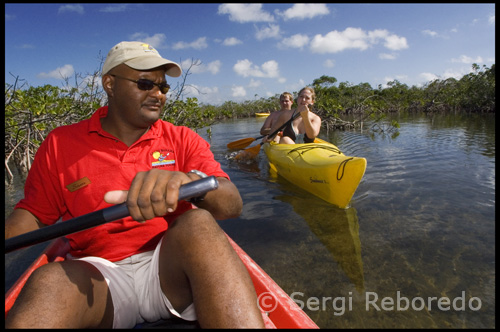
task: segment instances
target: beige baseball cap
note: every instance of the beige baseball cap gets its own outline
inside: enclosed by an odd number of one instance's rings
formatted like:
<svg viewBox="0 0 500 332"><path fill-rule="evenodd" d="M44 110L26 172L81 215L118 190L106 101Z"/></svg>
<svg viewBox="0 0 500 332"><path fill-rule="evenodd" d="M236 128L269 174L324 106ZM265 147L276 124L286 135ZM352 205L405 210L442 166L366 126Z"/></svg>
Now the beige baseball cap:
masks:
<svg viewBox="0 0 500 332"><path fill-rule="evenodd" d="M130 67L137 70L147 70L163 66L165 66L167 76L178 77L182 74L181 67L176 63L167 59L162 58L158 51L149 44L137 41L123 41L114 46L109 52L103 65L102 71L102 75L106 74L115 67L121 64L125 64Z"/></svg>

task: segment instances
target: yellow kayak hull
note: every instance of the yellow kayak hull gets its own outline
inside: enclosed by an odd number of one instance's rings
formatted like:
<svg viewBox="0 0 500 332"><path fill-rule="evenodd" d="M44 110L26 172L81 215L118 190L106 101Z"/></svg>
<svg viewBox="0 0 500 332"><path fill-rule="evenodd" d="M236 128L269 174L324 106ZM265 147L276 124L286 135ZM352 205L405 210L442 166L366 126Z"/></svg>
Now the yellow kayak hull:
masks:
<svg viewBox="0 0 500 332"><path fill-rule="evenodd" d="M269 113L255 113L255 116L258 117L267 117L271 114Z"/></svg>
<svg viewBox="0 0 500 332"><path fill-rule="evenodd" d="M274 142L264 144L263 147L269 162L271 170L292 183L328 202L342 208L347 208L365 172L367 163L365 158L345 156L335 145L317 138L314 143L302 144L278 144Z"/></svg>

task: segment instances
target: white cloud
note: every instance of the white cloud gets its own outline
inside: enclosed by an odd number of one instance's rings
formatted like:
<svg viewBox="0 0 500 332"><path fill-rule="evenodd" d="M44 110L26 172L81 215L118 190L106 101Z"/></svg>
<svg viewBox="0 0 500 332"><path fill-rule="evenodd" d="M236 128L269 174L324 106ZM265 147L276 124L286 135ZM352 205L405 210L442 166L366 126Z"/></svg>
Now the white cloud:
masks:
<svg viewBox="0 0 500 332"><path fill-rule="evenodd" d="M242 86L236 86L231 88L232 92L232 96L235 97L245 97L246 95L246 91L244 87Z"/></svg>
<svg viewBox="0 0 500 332"><path fill-rule="evenodd" d="M178 42L176 43L171 47L175 50L192 48L193 49L199 50L207 48L208 46L206 39L206 37L201 37L196 40L190 43L182 42Z"/></svg>
<svg viewBox="0 0 500 332"><path fill-rule="evenodd" d="M160 49L160 48L164 48L166 47L165 43L166 39L165 35L161 33L158 33L152 36L150 36L144 33L139 32L131 35L130 34L130 38L131 40L140 41L149 44L155 48Z"/></svg>
<svg viewBox="0 0 500 332"><path fill-rule="evenodd" d="M111 4L113 5L109 5L99 10L101 12L111 13L118 12L123 12L127 10L130 6L129 4Z"/></svg>
<svg viewBox="0 0 500 332"><path fill-rule="evenodd" d="M418 75L421 79L423 79L425 83L429 83L435 80L444 80L450 78L460 79L461 78L468 72L464 70L460 70L448 69L441 75L437 75L433 73L431 73L425 72Z"/></svg>
<svg viewBox="0 0 500 332"><path fill-rule="evenodd" d="M74 74L74 69L72 65L68 64L65 65L54 70L48 73L44 73L44 72L38 74L37 77L42 78L48 78L63 79L68 78Z"/></svg>
<svg viewBox="0 0 500 332"><path fill-rule="evenodd" d="M213 94L217 94L219 91L218 87L203 87L191 84L189 85L185 85L185 93L188 94L196 96L207 95Z"/></svg>
<svg viewBox="0 0 500 332"><path fill-rule="evenodd" d="M425 82L431 82L435 80L444 80L448 78L454 78L458 80L468 73L467 71L463 69L458 71L454 69L446 69L442 75L438 75L431 73L422 73L418 76L425 80Z"/></svg>
<svg viewBox="0 0 500 332"><path fill-rule="evenodd" d="M254 88L258 87L262 85L262 82L259 80L257 80L251 79L249 84L248 87L250 88Z"/></svg>
<svg viewBox="0 0 500 332"><path fill-rule="evenodd" d="M278 46L281 48L297 48L301 49L309 43L309 37L306 35L301 34L297 34L288 38L284 38L279 44Z"/></svg>
<svg viewBox="0 0 500 332"><path fill-rule="evenodd" d="M456 69L447 69L443 74L441 79L454 78L458 80L462 78L462 77L470 72L470 67L469 70L462 69L457 71Z"/></svg>
<svg viewBox="0 0 500 332"><path fill-rule="evenodd" d="M328 59L324 61L323 65L328 68L333 68L335 65L335 60L329 59Z"/></svg>
<svg viewBox="0 0 500 332"><path fill-rule="evenodd" d="M336 53L344 50L353 48L362 50L366 50L369 46L367 42L367 37L365 32L358 28L348 28L342 32L340 32L335 30L328 33L324 36L317 34L313 39L311 43L311 50L315 53Z"/></svg>
<svg viewBox="0 0 500 332"><path fill-rule="evenodd" d="M326 5L327 4L305 4L295 4L290 8L281 13L279 11L275 11L286 20L293 19L297 19L301 20L306 19L310 19L322 15L326 15L330 12Z"/></svg>
<svg viewBox="0 0 500 332"><path fill-rule="evenodd" d="M262 29L255 27L257 31L256 32L256 36L255 34L257 40L261 40L269 38L279 38L280 36L280 29L279 25L271 24L270 23L267 27L263 27Z"/></svg>
<svg viewBox="0 0 500 332"><path fill-rule="evenodd" d="M494 25L495 23L495 14L491 14L488 18L488 20L489 24L490 24Z"/></svg>
<svg viewBox="0 0 500 332"><path fill-rule="evenodd" d="M482 57L479 56L475 59L465 55L461 55L458 59L453 58L450 60L454 63L460 63L469 64L478 63L482 63L484 62L482 58Z"/></svg>
<svg viewBox="0 0 500 332"><path fill-rule="evenodd" d="M324 36L317 34L313 39L310 45L311 47L311 51L315 53L337 53L349 49L357 49L363 51L367 49L373 45L377 44L382 40L386 48L393 50L399 50L408 48L407 42L405 37L400 37L394 34L390 34L387 30L379 30L381 29L366 32L359 28L353 28L349 27L342 31L335 30L328 33Z"/></svg>
<svg viewBox="0 0 500 332"><path fill-rule="evenodd" d="M262 65L262 70L263 70L265 77L279 77L279 70L277 61L271 60L266 62Z"/></svg>
<svg viewBox="0 0 500 332"><path fill-rule="evenodd" d="M211 87L213 88L207 87L201 87L200 91L201 91L202 94L218 94L219 92L219 91L218 87Z"/></svg>
<svg viewBox="0 0 500 332"><path fill-rule="evenodd" d="M427 30L423 30L422 33L422 34L427 35L433 37L435 37L439 34L436 32L431 30L425 29Z"/></svg>
<svg viewBox="0 0 500 332"><path fill-rule="evenodd" d="M379 56L380 59L385 60L393 60L397 58L397 55L394 53L389 54L387 53L380 53Z"/></svg>
<svg viewBox="0 0 500 332"><path fill-rule="evenodd" d="M60 6L58 10L58 14L69 12L74 12L80 14L84 14L84 9L82 5L78 4L67 4L69 5L64 5Z"/></svg>
<svg viewBox="0 0 500 332"><path fill-rule="evenodd" d="M471 72L471 68L461 68L459 69L448 69L444 71L442 75L437 75L433 73L424 72L424 73L419 74L419 77L423 79L426 83L436 80L444 80L449 78L453 78L458 80L460 79L465 75Z"/></svg>
<svg viewBox="0 0 500 332"><path fill-rule="evenodd" d="M285 88L284 90L287 91L298 91L307 85L303 79L299 79L296 83L292 83Z"/></svg>
<svg viewBox="0 0 500 332"><path fill-rule="evenodd" d="M81 85L79 86L83 87L91 85L92 86L97 86L102 87L102 81L100 76L90 75L88 75L84 77Z"/></svg>
<svg viewBox="0 0 500 332"><path fill-rule="evenodd" d="M399 50L408 48L408 46L407 41L405 37L400 37L396 35L392 34L394 35L389 35L385 37L385 41L384 46L389 49L392 50Z"/></svg>
<svg viewBox="0 0 500 332"><path fill-rule="evenodd" d="M219 104L223 102L220 98L219 87L207 87L190 84L183 87L185 88L184 93L186 96L195 97L202 103L207 103L212 105Z"/></svg>
<svg viewBox="0 0 500 332"><path fill-rule="evenodd" d="M382 84L382 88L387 88L389 87L388 83L393 81L397 80L402 83L405 84L402 82L408 79L408 76L406 75L397 75L394 77L385 77L384 79L385 83Z"/></svg>
<svg viewBox="0 0 500 332"><path fill-rule="evenodd" d="M221 4L218 9L218 14L229 14L229 20L241 23L256 22L274 22L274 17L270 14L262 10L262 4Z"/></svg>
<svg viewBox="0 0 500 332"><path fill-rule="evenodd" d="M240 44L242 44L242 41L234 37L230 37L225 39L222 44L225 46L232 46Z"/></svg>
<svg viewBox="0 0 500 332"><path fill-rule="evenodd" d="M218 73L220 69L222 64L221 61L217 60L212 62L211 62L207 64L207 71L211 72L214 75Z"/></svg>
<svg viewBox="0 0 500 332"><path fill-rule="evenodd" d="M422 30L421 33L424 35L429 36L433 38L437 38L448 39L450 38L448 34L446 33L438 33L438 32L427 29L426 30ZM459 31L455 28L453 28L448 31L452 33L456 33Z"/></svg>
<svg viewBox="0 0 500 332"><path fill-rule="evenodd" d="M277 62L273 60L268 61L264 63L261 67L255 65L247 59L243 60L239 60L233 67L233 70L239 75L245 77L254 77L275 78L279 77L279 67Z"/></svg>
<svg viewBox="0 0 500 332"><path fill-rule="evenodd" d="M430 82L440 78L438 76L432 73L429 73L425 72L420 74L419 73L419 78L420 77L427 82Z"/></svg>
<svg viewBox="0 0 500 332"><path fill-rule="evenodd" d="M209 72L214 75L218 73L220 70L222 64L221 61L217 60L209 63L205 65L199 60L185 60L180 64L185 72L188 68L190 72L190 73L197 74L206 73L204 72Z"/></svg>

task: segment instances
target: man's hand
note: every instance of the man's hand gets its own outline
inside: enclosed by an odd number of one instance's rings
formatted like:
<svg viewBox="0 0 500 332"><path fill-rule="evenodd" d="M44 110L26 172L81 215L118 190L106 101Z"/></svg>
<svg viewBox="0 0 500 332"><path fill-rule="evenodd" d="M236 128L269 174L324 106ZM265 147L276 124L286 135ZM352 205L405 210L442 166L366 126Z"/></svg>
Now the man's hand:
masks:
<svg viewBox="0 0 500 332"><path fill-rule="evenodd" d="M192 178L186 174L181 172L174 172L154 169L149 171L137 173L128 191L119 190L107 192L104 197L105 202L112 204L118 204L126 201L131 217L137 221L144 221L173 212L177 208L179 191L180 186L194 180L195 174Z"/></svg>

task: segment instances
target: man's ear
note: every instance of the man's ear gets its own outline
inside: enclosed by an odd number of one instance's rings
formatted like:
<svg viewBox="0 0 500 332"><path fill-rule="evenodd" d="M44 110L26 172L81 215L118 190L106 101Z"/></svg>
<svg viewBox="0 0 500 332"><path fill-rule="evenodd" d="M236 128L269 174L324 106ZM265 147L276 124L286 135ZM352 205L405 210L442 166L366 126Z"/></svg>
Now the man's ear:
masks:
<svg viewBox="0 0 500 332"><path fill-rule="evenodd" d="M105 74L102 78L102 85L104 90L107 94L109 97L113 96L113 91L114 79L111 75Z"/></svg>

